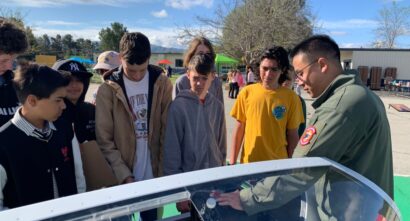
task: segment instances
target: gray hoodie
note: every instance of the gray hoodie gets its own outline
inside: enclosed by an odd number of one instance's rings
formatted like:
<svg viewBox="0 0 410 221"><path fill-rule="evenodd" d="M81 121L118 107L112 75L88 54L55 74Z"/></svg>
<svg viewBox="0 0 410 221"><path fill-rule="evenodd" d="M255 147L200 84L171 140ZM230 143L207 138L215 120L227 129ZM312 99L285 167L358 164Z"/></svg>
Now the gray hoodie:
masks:
<svg viewBox="0 0 410 221"><path fill-rule="evenodd" d="M222 166L226 157L226 129L224 109L222 102L217 99L210 92L206 95L204 105L200 102L198 96L189 90L182 90L171 104L169 110L167 119L164 148L163 167L163 171L164 175L168 175L220 166Z"/></svg>

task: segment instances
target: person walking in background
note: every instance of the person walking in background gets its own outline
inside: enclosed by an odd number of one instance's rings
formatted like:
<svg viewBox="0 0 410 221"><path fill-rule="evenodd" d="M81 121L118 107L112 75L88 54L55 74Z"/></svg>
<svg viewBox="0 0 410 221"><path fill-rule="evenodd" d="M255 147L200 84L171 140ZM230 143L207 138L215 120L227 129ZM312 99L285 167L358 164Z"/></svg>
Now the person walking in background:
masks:
<svg viewBox="0 0 410 221"><path fill-rule="evenodd" d="M251 85L251 84L255 83L255 75L251 66L248 66L247 71L246 79L247 85Z"/></svg>
<svg viewBox="0 0 410 221"><path fill-rule="evenodd" d="M238 79L236 70L233 69L232 72L232 77L230 82L232 86L232 92L229 97L233 99L237 99L236 98L239 92L239 86L237 81Z"/></svg>
<svg viewBox="0 0 410 221"><path fill-rule="evenodd" d="M234 96L234 86L233 84L235 73L233 70L229 70L227 76L227 80L229 85L229 89L228 96L229 98L233 98Z"/></svg>
<svg viewBox="0 0 410 221"><path fill-rule="evenodd" d="M169 79L164 75L161 68L153 65L148 65L151 54L151 46L149 40L144 34L137 32L123 34L120 43L120 55L121 65L117 71L111 74L98 90L96 102L96 135L98 144L111 167L120 184L136 182L162 176L163 147L168 108L172 98L172 85ZM141 212L142 220L157 220L157 209Z"/></svg>
<svg viewBox="0 0 410 221"><path fill-rule="evenodd" d="M186 69L189 63L189 62L194 55L199 54L208 54L213 59L215 59L215 52L211 43L207 38L203 37L195 37L190 43L188 48L184 56L184 60L183 64ZM173 93L174 99L178 94L179 92L185 89L190 89L190 85L189 80L186 74L184 74L177 78L175 84ZM223 95L222 84L218 77L215 77L209 89L210 94L211 93L223 103L224 103ZM213 70L214 76L216 71Z"/></svg>
<svg viewBox="0 0 410 221"><path fill-rule="evenodd" d="M56 121L66 107L64 102L67 92L66 87L69 83L68 79L59 72L45 66L31 64L18 69L13 80L17 95L22 105L16 112L12 119L0 128L0 209L19 207L77 193L75 174L71 141L67 139L66 125L62 125Z"/></svg>
<svg viewBox="0 0 410 221"><path fill-rule="evenodd" d="M4 18L0 17L0 126L1 126L12 118L20 105L13 86L12 81L14 75L12 71L13 62L19 53L23 53L28 48L28 44L27 39L25 32L10 21L9 21Z"/></svg>
<svg viewBox="0 0 410 221"><path fill-rule="evenodd" d="M167 71L167 75L170 79L172 76L172 70L171 66L168 66Z"/></svg>
<svg viewBox="0 0 410 221"><path fill-rule="evenodd" d="M213 69L214 61L210 56L202 54L194 55L188 65L188 69L187 74L191 85L191 89L184 90L179 93L170 106L168 116L164 149L164 175L169 175L209 168L216 167L224 165L226 156L226 127L223 104L215 96L207 92L214 78ZM189 211L188 201L177 203L177 207L180 212L185 212ZM191 207L191 212L195 213L195 209Z"/></svg>
<svg viewBox="0 0 410 221"><path fill-rule="evenodd" d="M295 88L297 95L301 97L301 86L298 84L296 84L296 88Z"/></svg>
<svg viewBox="0 0 410 221"><path fill-rule="evenodd" d="M234 71L236 71L236 73L237 85L235 97L236 98L239 92L240 88L244 87L245 86L245 82L242 74L238 69Z"/></svg>
<svg viewBox="0 0 410 221"><path fill-rule="evenodd" d="M265 51L261 56L259 69L261 82L245 87L240 93L230 113L232 117L236 119L236 126L233 134L232 151L230 163L235 164L243 141L244 145L241 158L241 163L255 162L260 161L287 158L291 156L298 141L298 135L297 131L300 124L304 121L302 109L299 97L291 90L281 86L286 77L289 73L290 66L287 53L285 49L281 47L274 47Z"/></svg>

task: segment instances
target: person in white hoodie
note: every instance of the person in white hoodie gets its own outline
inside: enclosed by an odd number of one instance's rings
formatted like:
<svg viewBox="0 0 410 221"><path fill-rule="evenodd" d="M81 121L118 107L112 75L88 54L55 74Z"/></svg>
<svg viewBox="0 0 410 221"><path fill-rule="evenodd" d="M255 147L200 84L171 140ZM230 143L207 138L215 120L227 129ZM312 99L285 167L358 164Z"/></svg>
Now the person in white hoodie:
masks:
<svg viewBox="0 0 410 221"><path fill-rule="evenodd" d="M164 175L169 175L209 168L223 166L225 162L226 154L226 127L223 103L208 91L214 77L213 72L214 63L212 58L205 54L200 54L192 57L189 63L187 74L192 88L180 91L170 106L167 120L165 136L163 162L163 171ZM190 209L188 202L177 203L177 209L182 212L186 212Z"/></svg>

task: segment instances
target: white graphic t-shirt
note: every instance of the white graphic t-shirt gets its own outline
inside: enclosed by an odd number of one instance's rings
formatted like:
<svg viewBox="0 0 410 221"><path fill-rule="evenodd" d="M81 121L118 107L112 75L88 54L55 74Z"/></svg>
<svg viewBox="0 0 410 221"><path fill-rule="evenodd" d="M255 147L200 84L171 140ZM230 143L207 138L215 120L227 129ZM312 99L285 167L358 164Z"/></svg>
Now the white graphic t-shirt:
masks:
<svg viewBox="0 0 410 221"><path fill-rule="evenodd" d="M137 82L130 80L124 76L124 83L130 106L133 113L134 120L134 124L136 140L136 156L134 162L133 174L136 181L146 180L153 178L152 166L151 165L150 151L148 147L148 82L148 70L144 77L141 81Z"/></svg>

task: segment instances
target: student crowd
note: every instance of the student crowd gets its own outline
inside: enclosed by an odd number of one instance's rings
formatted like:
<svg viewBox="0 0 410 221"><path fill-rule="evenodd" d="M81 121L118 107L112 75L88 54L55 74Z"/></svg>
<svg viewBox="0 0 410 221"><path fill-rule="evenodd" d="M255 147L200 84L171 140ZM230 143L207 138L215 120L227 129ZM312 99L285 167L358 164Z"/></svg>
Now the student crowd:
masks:
<svg viewBox="0 0 410 221"><path fill-rule="evenodd" d="M13 73L12 68L13 60L28 48L27 39L23 31L5 19L0 19L0 211L108 186L136 182L163 176L232 164L240 157L240 163L246 163L295 157L316 156L327 157L355 170L377 184L392 197L392 161L390 131L386 115L379 98L360 84L355 75L343 72L340 63L340 52L336 43L326 35L313 36L298 44L289 54L283 47L275 46L267 49L261 56L257 65L247 68L247 85L238 93L238 83L244 83L237 75L243 75L234 70L227 77L232 85L229 96L237 99L230 113L236 121L234 132L231 158L227 159L226 129L222 83L215 73L215 52L209 40L203 37L197 37L192 40L184 56L184 66L187 72L177 79L174 87L161 68L149 63L151 53L150 42L144 34L137 32L125 33L120 42L119 52L108 51L101 54L94 69L103 79L103 83L94 94L94 100L89 103L85 99L92 75L81 63L71 60L57 61L52 68L31 64L20 66ZM102 182L91 187L83 170L82 148L93 142L107 163L114 178L113 183ZM261 191L222 193L219 203L252 214L253 206L264 200ZM306 113L303 100L292 89L294 79L311 96L316 99L313 105L316 110L314 116L305 130ZM191 211L192 217L198 216L189 202L179 202L176 207L182 212ZM158 211L154 209L140 213L143 220L156 220ZM238 155L243 145L242 156Z"/></svg>

